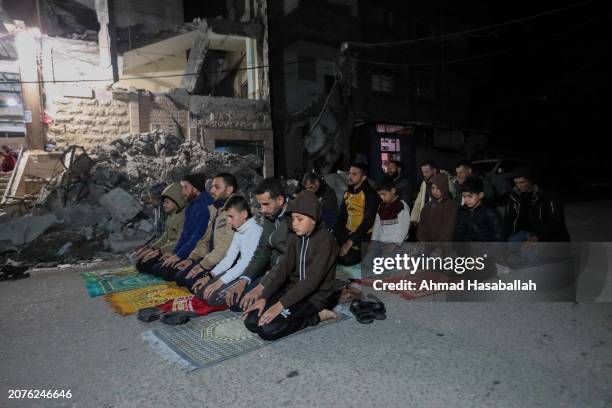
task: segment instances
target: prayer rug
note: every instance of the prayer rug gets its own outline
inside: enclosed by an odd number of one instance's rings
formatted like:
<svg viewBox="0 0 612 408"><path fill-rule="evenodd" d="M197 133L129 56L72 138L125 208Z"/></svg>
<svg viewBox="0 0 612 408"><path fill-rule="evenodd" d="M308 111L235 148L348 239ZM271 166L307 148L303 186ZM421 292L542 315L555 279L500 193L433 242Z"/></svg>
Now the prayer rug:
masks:
<svg viewBox="0 0 612 408"><path fill-rule="evenodd" d="M175 298L189 296L190 292L186 288L177 287L174 282L166 282L166 283L125 291L118 292L105 295L105 299L118 314L127 315L135 313L140 309L144 308L157 306Z"/></svg>
<svg viewBox="0 0 612 408"><path fill-rule="evenodd" d="M361 279L362 277L361 263L351 266L346 266L337 264L336 269L336 279L340 280L357 279Z"/></svg>
<svg viewBox="0 0 612 408"><path fill-rule="evenodd" d="M163 283L163 279L147 274L140 273L132 266L122 268L109 271L95 272L85 272L80 274L85 281L86 288L90 297L94 297L106 294L135 289Z"/></svg>
<svg viewBox="0 0 612 408"><path fill-rule="evenodd" d="M247 330L242 319L242 314L228 311L214 313L205 317L194 319L183 325L166 327L147 331L142 334L143 339L163 358L177 364L184 369L190 371L210 366L261 348L273 342L263 340L258 335ZM345 313L339 313L337 319L320 323L278 340L280 342L287 338L336 323L349 318Z"/></svg>

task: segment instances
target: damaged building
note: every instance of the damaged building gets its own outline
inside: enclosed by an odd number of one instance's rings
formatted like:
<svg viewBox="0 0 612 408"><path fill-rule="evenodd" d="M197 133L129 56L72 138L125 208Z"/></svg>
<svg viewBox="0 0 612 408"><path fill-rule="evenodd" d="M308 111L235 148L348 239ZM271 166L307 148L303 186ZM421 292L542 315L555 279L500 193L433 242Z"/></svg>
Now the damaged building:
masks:
<svg viewBox="0 0 612 408"><path fill-rule="evenodd" d="M2 181L0 221L0 254L18 252L17 258L30 262L87 259L107 251L126 252L150 238L155 220L148 197L149 188L158 182L178 181L187 172L233 172L246 196L262 178L275 174L269 83L267 2L262 0L192 2L177 0L161 0L154 9L145 0L48 0L15 2L0 1L1 92L14 92L19 103L15 118L22 130L11 146L23 145L14 171Z"/></svg>
<svg viewBox="0 0 612 408"><path fill-rule="evenodd" d="M313 168L324 173L347 168L350 162L357 160L368 163L373 178L379 180L389 160L400 160L406 165L410 179L417 179L417 163L435 156L443 167L452 168L459 159L473 159L486 148L488 122L482 108L474 104L474 98L487 77L486 65L452 64L454 57L467 55L475 48L473 39L455 38L448 41L434 41L378 46L379 43L396 42L400 39L430 37L469 26L483 25L484 17L472 11L466 12L462 5L445 2L416 2L338 0L276 1L270 4L272 84L276 147L279 153L278 171L294 177Z"/></svg>
<svg viewBox="0 0 612 408"><path fill-rule="evenodd" d="M34 114L32 120L41 122L42 138L30 145L40 149L48 142L62 148L74 144L86 147L107 143L124 134L144 133L159 130L183 136L187 140L200 142L209 149L258 155L263 161L262 174L272 175L274 170L273 147L268 77L267 14L265 0L199 2L199 6L179 0L162 0L152 9L149 2L141 0L112 1L108 0L47 0L43 1L2 2L2 20L10 26L15 21L22 21L24 27L41 27L40 35L17 31L14 36L36 37L29 42L37 48L19 58L30 58L29 63L39 65L41 115Z"/></svg>

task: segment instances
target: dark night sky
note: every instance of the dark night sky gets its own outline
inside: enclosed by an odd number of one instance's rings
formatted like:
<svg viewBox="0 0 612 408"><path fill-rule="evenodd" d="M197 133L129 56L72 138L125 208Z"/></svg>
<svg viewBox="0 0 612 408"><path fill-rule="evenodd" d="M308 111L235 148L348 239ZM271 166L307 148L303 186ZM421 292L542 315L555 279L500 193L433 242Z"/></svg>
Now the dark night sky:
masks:
<svg viewBox="0 0 612 408"><path fill-rule="evenodd" d="M581 182L588 178L610 180L612 169L609 151L605 147L610 134L610 105L608 101L612 90L610 75L612 71L612 2L594 1L588 4L548 16L513 25L481 40L479 46L485 51L510 48L523 44L535 44L491 58L491 83L485 86L480 97L490 110L491 143L509 154L513 152L531 159L559 184ZM489 10L492 23L506 21L578 3L574 1L559 2L539 1L538 2L508 3L492 2L496 8Z"/></svg>

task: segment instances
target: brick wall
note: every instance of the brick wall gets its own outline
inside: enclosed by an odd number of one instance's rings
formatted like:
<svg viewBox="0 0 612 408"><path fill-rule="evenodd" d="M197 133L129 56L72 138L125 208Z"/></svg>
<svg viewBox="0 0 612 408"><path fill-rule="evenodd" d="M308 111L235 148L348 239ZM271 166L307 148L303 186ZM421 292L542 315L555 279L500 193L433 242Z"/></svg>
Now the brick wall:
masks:
<svg viewBox="0 0 612 408"><path fill-rule="evenodd" d="M109 142L130 131L130 121L127 101L114 100L102 101L95 99L67 98L60 98L54 102L54 123L48 128L48 140L55 143L59 146L66 146L72 144L82 145L86 147L96 144Z"/></svg>

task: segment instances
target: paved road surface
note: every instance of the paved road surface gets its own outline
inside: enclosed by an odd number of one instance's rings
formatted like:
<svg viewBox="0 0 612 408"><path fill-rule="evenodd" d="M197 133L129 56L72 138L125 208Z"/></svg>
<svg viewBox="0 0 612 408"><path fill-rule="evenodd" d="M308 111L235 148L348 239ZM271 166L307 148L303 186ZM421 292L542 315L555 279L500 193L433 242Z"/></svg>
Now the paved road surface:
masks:
<svg viewBox="0 0 612 408"><path fill-rule="evenodd" d="M133 316L123 317L113 313L102 298L89 299L76 269L37 271L30 279L0 283L0 302L3 314L0 324L0 407L76 406L81 407L158 407L181 406L272 407L406 407L410 406L453 407L612 407L612 304L512 304L408 302L384 293L389 319L363 326L352 320L291 338L254 352L196 372L186 373L157 356L141 341L140 333L161 323L143 324ZM7 389L70 389L74 397L68 401L7 400Z"/></svg>

